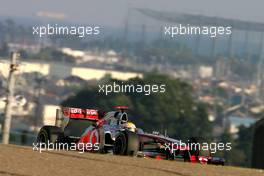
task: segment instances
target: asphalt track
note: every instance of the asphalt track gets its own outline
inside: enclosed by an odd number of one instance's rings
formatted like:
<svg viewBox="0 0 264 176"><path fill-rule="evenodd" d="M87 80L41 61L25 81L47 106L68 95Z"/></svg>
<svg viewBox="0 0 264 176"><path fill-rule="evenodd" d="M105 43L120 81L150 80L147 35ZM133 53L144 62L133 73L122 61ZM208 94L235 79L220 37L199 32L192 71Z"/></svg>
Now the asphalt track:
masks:
<svg viewBox="0 0 264 176"><path fill-rule="evenodd" d="M163 161L151 159L106 155L101 154L83 153L64 151L48 151L41 153L35 151L30 147L24 147L12 145L6 145L0 144L0 175L11 176L51 176L55 175L72 176L123 176L168 176L172 175L183 176L225 176L264 176L264 171L262 170L247 169L235 167L221 166L214 166L195 164L172 161Z"/></svg>

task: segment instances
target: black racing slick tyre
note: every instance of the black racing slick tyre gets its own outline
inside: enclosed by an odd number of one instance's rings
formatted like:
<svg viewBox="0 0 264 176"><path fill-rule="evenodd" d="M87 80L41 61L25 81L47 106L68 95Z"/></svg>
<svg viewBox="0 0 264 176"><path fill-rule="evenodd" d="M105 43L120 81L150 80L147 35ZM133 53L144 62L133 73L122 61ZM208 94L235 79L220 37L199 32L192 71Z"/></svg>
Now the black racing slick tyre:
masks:
<svg viewBox="0 0 264 176"><path fill-rule="evenodd" d="M123 133L119 133L115 140L113 148L113 153L116 155L125 155L126 151L127 144L127 140L125 134Z"/></svg>
<svg viewBox="0 0 264 176"><path fill-rule="evenodd" d="M139 142L138 135L133 132L127 131L123 132L120 132L116 138L114 144L113 149L113 153L116 155L126 155L133 156L137 154L139 147Z"/></svg>
<svg viewBox="0 0 264 176"><path fill-rule="evenodd" d="M37 142L39 143L43 143L48 144L48 142L50 143L54 143L59 142L59 141L62 137L63 136L63 132L62 132L61 128L54 126L43 126L40 130L37 137Z"/></svg>

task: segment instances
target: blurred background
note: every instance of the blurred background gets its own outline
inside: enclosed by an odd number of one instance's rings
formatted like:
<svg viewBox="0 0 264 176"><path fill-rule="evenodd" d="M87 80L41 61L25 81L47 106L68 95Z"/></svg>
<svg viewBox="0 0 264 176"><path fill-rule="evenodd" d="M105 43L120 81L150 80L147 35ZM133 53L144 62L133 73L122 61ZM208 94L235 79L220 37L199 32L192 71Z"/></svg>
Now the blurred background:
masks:
<svg viewBox="0 0 264 176"><path fill-rule="evenodd" d="M6 89L8 82L10 52L17 50L20 54L18 74L16 76L15 97L12 106L12 122L10 143L25 145L31 145L40 127L47 124L54 124L56 109L61 105L79 107L93 107L103 109L107 111L116 105L128 105L130 109L130 118L140 127L148 131L159 131L175 138L185 139L191 136L205 137L213 141L232 142L232 151L219 153L227 159L228 164L249 167L264 167L259 162L263 157L263 141L264 84L263 80L264 72L263 38L264 34L264 17L262 11L263 2L255 0L243 2L223 0L219 1L205 0L198 1L192 0L144 0L88 1L78 0L74 1L30 0L9 0L1 3L0 10L0 122L3 121L4 111L6 100ZM147 96L139 94L120 93L107 96L98 93L98 84L110 83L114 81L137 84L166 84L166 93ZM77 36L65 36L61 35L41 37L32 35L32 26L39 26L49 24L83 26L96 25L100 26L100 35L81 38ZM180 24L200 26L232 26L232 35L214 37L195 35L184 35L173 38L164 35L164 26Z"/></svg>

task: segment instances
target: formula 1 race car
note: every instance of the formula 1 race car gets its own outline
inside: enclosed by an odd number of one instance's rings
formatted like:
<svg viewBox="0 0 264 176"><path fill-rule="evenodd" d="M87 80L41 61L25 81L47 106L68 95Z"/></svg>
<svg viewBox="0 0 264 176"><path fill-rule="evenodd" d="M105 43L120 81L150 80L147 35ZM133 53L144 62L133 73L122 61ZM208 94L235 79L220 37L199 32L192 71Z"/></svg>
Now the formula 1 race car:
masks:
<svg viewBox="0 0 264 176"><path fill-rule="evenodd" d="M112 153L116 155L128 155L132 156L156 158L162 159L177 160L212 164L224 164L224 159L210 156L199 156L199 151L192 151L185 145L179 141L157 133L146 133L141 129L136 127L133 123L129 122L127 113L125 112L128 108L124 106L117 106L115 111L112 111L107 113L94 109L85 109L64 107L57 111L56 116L56 122L55 126L43 126L40 131L37 138L37 142L46 144L49 142L54 143L73 144L90 144L91 146L88 151L104 153Z"/></svg>
<svg viewBox="0 0 264 176"><path fill-rule="evenodd" d="M107 113L94 109L84 109L76 108L62 107L60 111L58 108L56 115L56 122L55 126L43 126L40 130L38 134L37 141L39 143L43 143L47 144L48 142L53 143L77 143L91 143L92 145L96 145L99 150L92 150L94 151L98 151L102 153L106 153L113 148L115 139L121 131L130 131L131 133L132 128L136 129L131 122L128 122L128 117L125 111L128 108L123 106L118 106L116 111L112 111Z"/></svg>

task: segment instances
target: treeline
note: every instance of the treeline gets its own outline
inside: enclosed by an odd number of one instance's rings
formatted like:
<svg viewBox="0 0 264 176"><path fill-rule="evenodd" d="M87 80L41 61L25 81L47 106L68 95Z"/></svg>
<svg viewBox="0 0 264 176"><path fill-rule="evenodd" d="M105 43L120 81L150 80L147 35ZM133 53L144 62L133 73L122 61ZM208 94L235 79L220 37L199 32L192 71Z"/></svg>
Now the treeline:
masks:
<svg viewBox="0 0 264 176"><path fill-rule="evenodd" d="M62 103L63 106L69 106L87 108L98 108L107 111L112 111L114 106L121 105L129 106L129 118L139 127L149 132L156 131L163 133L166 131L169 136L180 139L186 139L192 136L196 136L211 137L212 131L212 124L208 121L207 106L195 100L192 88L190 85L182 81L168 77L168 76L148 74L143 79L137 78L131 79L126 82L122 82L122 84L147 85L157 85L164 84L166 85L166 89L165 93L152 93L148 96L141 93L112 93L106 96L104 93L98 93L99 88L95 86L88 87L84 89L75 96L70 98ZM121 82L117 80L109 79L99 84L108 84Z"/></svg>

